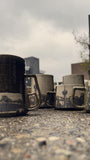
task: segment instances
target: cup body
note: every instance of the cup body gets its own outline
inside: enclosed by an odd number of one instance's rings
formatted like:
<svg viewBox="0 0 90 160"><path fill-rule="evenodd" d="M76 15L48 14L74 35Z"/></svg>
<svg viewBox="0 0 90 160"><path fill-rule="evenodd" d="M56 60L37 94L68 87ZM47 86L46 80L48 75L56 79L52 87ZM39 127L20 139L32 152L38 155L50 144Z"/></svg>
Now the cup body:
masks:
<svg viewBox="0 0 90 160"><path fill-rule="evenodd" d="M83 87L84 87L84 76L82 75L68 75L63 77L63 82L62 84L57 86L56 89L56 103L55 108L58 109L72 109L76 108L74 104L73 102L72 104L72 100L73 90L75 87L80 87L78 88ZM76 94L74 98L74 102L79 105L82 105L84 102L83 103L84 99L85 98L82 99L81 100L83 92L82 90L78 90L76 93Z"/></svg>
<svg viewBox="0 0 90 160"><path fill-rule="evenodd" d="M24 59L21 58L17 56L9 55L0 55L0 112L1 114L6 113L14 113L19 111L22 112L24 111L25 99L25 81L24 77L25 69Z"/></svg>
<svg viewBox="0 0 90 160"><path fill-rule="evenodd" d="M75 108L75 107L72 102L71 97L72 99L73 87L75 87L75 85L71 85L67 84L68 85L61 85L57 86L57 87L56 91L57 89L56 94L56 107L57 109L61 108L62 109L64 108L67 109L65 108L70 109ZM78 90L74 98L75 101L74 102L79 105L81 105L85 102L83 102L84 98L82 99L81 97L82 93L83 92L79 90L79 92Z"/></svg>
<svg viewBox="0 0 90 160"><path fill-rule="evenodd" d="M36 74L37 79L41 95L41 102L40 109L41 107L45 107L50 106L48 107L52 106L51 107L55 105L55 96L54 87L54 83L53 76L52 75L40 74ZM32 82L32 92L35 88L35 85L33 81Z"/></svg>
<svg viewBox="0 0 90 160"><path fill-rule="evenodd" d="M83 75L71 74L72 75L67 75L62 77L62 80L63 84L68 84L72 85L72 84L77 86L80 85L84 85L84 76Z"/></svg>
<svg viewBox="0 0 90 160"><path fill-rule="evenodd" d="M17 56L11 55L0 55L0 115L9 115L13 114L13 115L17 114L18 115L22 114L26 114L28 110L28 106L32 108L33 110L36 106L36 104L35 103L35 107L29 106L30 102L29 104L26 104L26 88L25 83L26 77L33 77L35 80L35 82L37 82L36 79L36 76L34 75L30 75L26 76L25 73L25 62L23 58ZM35 92L34 94L30 93L28 97L34 95L36 97L38 96L36 96ZM36 83L36 87L37 86L39 85ZM37 97L37 101L38 102L39 102L38 99ZM39 91L39 88L38 89Z"/></svg>

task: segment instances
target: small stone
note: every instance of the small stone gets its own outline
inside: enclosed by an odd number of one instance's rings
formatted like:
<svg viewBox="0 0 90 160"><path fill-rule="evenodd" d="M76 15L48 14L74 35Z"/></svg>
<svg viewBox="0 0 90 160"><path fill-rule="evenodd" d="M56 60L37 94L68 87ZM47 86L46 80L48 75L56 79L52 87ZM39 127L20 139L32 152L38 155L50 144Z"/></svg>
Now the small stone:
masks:
<svg viewBox="0 0 90 160"><path fill-rule="evenodd" d="M30 143L26 143L26 146L29 147L30 145Z"/></svg>
<svg viewBox="0 0 90 160"><path fill-rule="evenodd" d="M13 153L21 153L23 151L19 148L15 148L11 150Z"/></svg>
<svg viewBox="0 0 90 160"><path fill-rule="evenodd" d="M18 139L26 138L31 137L27 134L19 134L15 137Z"/></svg>
<svg viewBox="0 0 90 160"><path fill-rule="evenodd" d="M0 126L0 128L4 128L6 126Z"/></svg>
<svg viewBox="0 0 90 160"><path fill-rule="evenodd" d="M58 127L56 130L59 131L61 128Z"/></svg>
<svg viewBox="0 0 90 160"><path fill-rule="evenodd" d="M68 140L67 139L66 144L70 145L75 146L76 142L75 144L75 141L71 140Z"/></svg>
<svg viewBox="0 0 90 160"><path fill-rule="evenodd" d="M59 137L51 136L53 137L49 137L50 142L51 141L55 141L59 139Z"/></svg>
<svg viewBox="0 0 90 160"><path fill-rule="evenodd" d="M55 151L55 150L59 149L58 146L53 146L53 150Z"/></svg>
<svg viewBox="0 0 90 160"><path fill-rule="evenodd" d="M59 155L61 156L56 156L56 157L49 159L52 160L68 160L68 157L64 155Z"/></svg>
<svg viewBox="0 0 90 160"><path fill-rule="evenodd" d="M41 137L36 139L39 143L39 145L40 147L45 146L47 145L46 138Z"/></svg>
<svg viewBox="0 0 90 160"><path fill-rule="evenodd" d="M56 154L60 154L68 156L72 154L72 152L67 150L61 149L59 149L55 151Z"/></svg>
<svg viewBox="0 0 90 160"><path fill-rule="evenodd" d="M81 121L85 121L85 119L81 119Z"/></svg>
<svg viewBox="0 0 90 160"><path fill-rule="evenodd" d="M0 143L6 142L9 143L14 141L14 139L8 138L2 138L4 139L0 140Z"/></svg>
<svg viewBox="0 0 90 160"><path fill-rule="evenodd" d="M80 137L76 138L77 141L83 143L85 143L85 140L82 138L78 138Z"/></svg>
<svg viewBox="0 0 90 160"><path fill-rule="evenodd" d="M87 117L87 120L90 120L90 117Z"/></svg>
<svg viewBox="0 0 90 160"><path fill-rule="evenodd" d="M46 138L42 137L40 137L36 139L38 142L46 141Z"/></svg>
<svg viewBox="0 0 90 160"><path fill-rule="evenodd" d="M39 142L39 145L40 147L45 146L47 145L46 141L41 141L43 142Z"/></svg>
<svg viewBox="0 0 90 160"><path fill-rule="evenodd" d="M30 154L26 154L25 153L24 158L30 158L31 157Z"/></svg>
<svg viewBox="0 0 90 160"><path fill-rule="evenodd" d="M1 148L5 149L3 148L7 147L8 143L0 143L0 148Z"/></svg>
<svg viewBox="0 0 90 160"><path fill-rule="evenodd" d="M64 155L62 155L58 157L58 160L68 160L68 158Z"/></svg>
<svg viewBox="0 0 90 160"><path fill-rule="evenodd" d="M39 124L35 124L34 127L39 127L40 125Z"/></svg>

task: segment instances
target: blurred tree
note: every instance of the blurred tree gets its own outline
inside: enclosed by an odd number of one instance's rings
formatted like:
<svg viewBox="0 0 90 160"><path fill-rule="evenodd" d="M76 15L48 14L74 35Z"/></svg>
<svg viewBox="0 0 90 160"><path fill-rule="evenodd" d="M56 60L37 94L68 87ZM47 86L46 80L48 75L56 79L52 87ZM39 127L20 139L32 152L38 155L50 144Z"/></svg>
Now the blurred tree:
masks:
<svg viewBox="0 0 90 160"><path fill-rule="evenodd" d="M88 35L86 33L80 34L79 34L74 31L73 30L73 34L76 44L79 44L81 48L80 52L80 56L82 60L82 62L83 62L85 63L81 63L83 70L84 70L88 71L89 79L90 81L90 47Z"/></svg>

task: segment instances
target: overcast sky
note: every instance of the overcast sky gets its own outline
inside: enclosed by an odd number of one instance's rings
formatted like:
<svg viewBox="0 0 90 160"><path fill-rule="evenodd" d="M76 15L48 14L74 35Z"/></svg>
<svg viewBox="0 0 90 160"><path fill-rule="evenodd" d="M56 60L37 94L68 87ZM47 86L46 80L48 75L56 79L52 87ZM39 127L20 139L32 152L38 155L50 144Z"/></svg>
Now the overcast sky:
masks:
<svg viewBox="0 0 90 160"><path fill-rule="evenodd" d="M75 63L80 61L80 56L78 51L79 49L76 45L72 34L73 30L83 33L84 32L88 33L88 16L90 13L90 0L0 0L0 54L10 54L19 56L23 58L34 56L40 59L40 69L45 71L46 74L50 74L54 75L55 82L56 81L60 81L62 80L62 76L69 74L71 74L71 63Z"/></svg>

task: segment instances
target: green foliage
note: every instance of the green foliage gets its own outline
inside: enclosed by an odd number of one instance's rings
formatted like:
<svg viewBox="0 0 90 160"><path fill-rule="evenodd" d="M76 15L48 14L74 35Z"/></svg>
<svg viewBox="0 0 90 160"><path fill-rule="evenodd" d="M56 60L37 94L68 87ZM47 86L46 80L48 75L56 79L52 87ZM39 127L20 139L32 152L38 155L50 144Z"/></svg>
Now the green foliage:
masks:
<svg viewBox="0 0 90 160"><path fill-rule="evenodd" d="M84 71L85 70L87 71L90 70L90 62L87 60L85 60L83 64L82 62L81 65Z"/></svg>
<svg viewBox="0 0 90 160"><path fill-rule="evenodd" d="M78 43L81 49L80 52L80 56L82 60L82 62L85 62L81 64L82 68L87 71L88 71L88 74L90 74L90 65L89 54L89 50L88 45L89 47L89 43L88 39L89 39L86 33L80 34L79 34L74 31L73 33L74 39L77 45Z"/></svg>

